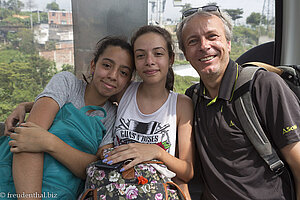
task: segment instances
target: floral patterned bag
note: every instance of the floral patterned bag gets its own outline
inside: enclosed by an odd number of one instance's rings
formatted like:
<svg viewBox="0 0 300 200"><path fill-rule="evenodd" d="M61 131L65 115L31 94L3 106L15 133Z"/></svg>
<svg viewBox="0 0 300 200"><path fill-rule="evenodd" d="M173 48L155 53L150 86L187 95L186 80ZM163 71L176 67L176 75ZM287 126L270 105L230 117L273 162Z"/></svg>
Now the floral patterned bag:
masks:
<svg viewBox="0 0 300 200"><path fill-rule="evenodd" d="M121 173L120 170L123 165L116 165L112 166L104 164L100 159L99 161L90 164L87 168L87 176L84 193L80 197L81 200L88 199L98 200L99 199L111 199L115 200L132 199L142 200L149 199L161 200L170 199L185 199L185 196L179 187L173 182L158 171L156 169L152 164L156 164L162 167L166 167L161 161L150 161L139 164L132 168Z"/></svg>

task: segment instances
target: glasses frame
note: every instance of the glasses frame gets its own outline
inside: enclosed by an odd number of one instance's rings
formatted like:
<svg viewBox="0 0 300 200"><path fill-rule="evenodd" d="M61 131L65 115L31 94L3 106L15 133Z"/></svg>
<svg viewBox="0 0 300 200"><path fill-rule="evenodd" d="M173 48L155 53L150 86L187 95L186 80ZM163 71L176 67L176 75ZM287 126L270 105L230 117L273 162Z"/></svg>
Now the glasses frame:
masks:
<svg viewBox="0 0 300 200"><path fill-rule="evenodd" d="M221 13L219 7L220 6L212 5L208 5L204 6L196 8L192 8L187 10L182 13L182 19L183 19L199 11L200 10L208 12L218 11L220 14L221 16Z"/></svg>

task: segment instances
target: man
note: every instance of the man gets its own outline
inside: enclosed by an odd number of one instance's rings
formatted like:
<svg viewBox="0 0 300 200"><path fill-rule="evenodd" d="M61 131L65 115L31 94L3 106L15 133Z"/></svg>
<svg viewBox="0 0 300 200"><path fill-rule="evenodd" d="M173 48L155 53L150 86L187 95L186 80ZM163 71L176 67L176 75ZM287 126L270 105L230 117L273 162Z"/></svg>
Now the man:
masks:
<svg viewBox="0 0 300 200"><path fill-rule="evenodd" d="M204 186L203 199L237 200L242 199L291 199L292 192L289 183L284 182L286 173L279 176L270 170L259 155L245 134L237 116L232 101L236 80L242 69L238 64L231 60L229 56L231 49L231 36L232 26L230 18L226 14L221 12L217 6L205 6L205 7L189 10L183 13L185 18L179 25L177 32L180 47L186 58L198 73L201 78L200 85L197 95L198 100L195 109L195 122L194 126L196 143L198 151L201 168L200 172ZM288 164L293 174L298 199L300 199L300 123L300 114L299 101L281 78L274 73L261 70L254 77L252 97L260 122L273 144L280 152L283 158ZM192 97L195 85L185 91L188 96ZM292 126L297 127L286 133L282 130Z"/></svg>

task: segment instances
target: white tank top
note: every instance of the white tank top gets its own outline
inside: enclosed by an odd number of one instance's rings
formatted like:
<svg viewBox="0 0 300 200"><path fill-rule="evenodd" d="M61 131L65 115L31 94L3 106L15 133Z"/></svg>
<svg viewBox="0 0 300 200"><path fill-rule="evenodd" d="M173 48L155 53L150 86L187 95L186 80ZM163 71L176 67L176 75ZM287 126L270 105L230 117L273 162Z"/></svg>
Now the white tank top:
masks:
<svg viewBox="0 0 300 200"><path fill-rule="evenodd" d="M139 110L136 99L137 92L140 82L133 82L127 89L122 98L119 104L117 112L117 116L115 124L115 130L114 145L119 146L117 145L132 143L141 143L156 144L163 148L174 157L175 153L177 122L176 115L177 93L170 91L168 98L166 101L158 110L151 114L144 114Z"/></svg>

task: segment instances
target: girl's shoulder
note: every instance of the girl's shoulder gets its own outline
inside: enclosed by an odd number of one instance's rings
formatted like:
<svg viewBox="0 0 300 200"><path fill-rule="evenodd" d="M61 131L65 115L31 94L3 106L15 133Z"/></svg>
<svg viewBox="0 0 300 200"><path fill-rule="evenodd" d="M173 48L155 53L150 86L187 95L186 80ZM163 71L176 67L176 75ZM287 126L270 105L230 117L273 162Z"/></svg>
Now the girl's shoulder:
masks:
<svg viewBox="0 0 300 200"><path fill-rule="evenodd" d="M64 71L60 72L54 75L53 78L60 79L65 79L76 80L80 80L72 73L67 71Z"/></svg>
<svg viewBox="0 0 300 200"><path fill-rule="evenodd" d="M181 124L181 122L186 122L192 119L193 117L194 109L192 99L187 96L183 94L178 94L177 103L176 108L177 118Z"/></svg>
<svg viewBox="0 0 300 200"><path fill-rule="evenodd" d="M65 72L60 72L54 75L48 83L44 89L36 98L36 100L42 97L49 97L55 100L59 105L61 107L65 104L69 102L73 103L73 104L76 108L80 108L84 104L83 100L84 95L85 85L83 81L78 79L75 75L70 72L63 71Z"/></svg>
<svg viewBox="0 0 300 200"><path fill-rule="evenodd" d="M178 93L178 101L189 103L193 104L192 103L192 102L191 98L184 94L182 94Z"/></svg>
<svg viewBox="0 0 300 200"><path fill-rule="evenodd" d="M193 109L193 103L191 99L191 98L184 94L178 94L177 99L177 108L180 110L184 110L188 109L189 110Z"/></svg>
<svg viewBox="0 0 300 200"><path fill-rule="evenodd" d="M86 85L84 81L79 79L72 73L67 71L63 71L58 73L53 76L51 81L53 82L54 81L62 87L66 87L71 90L74 91L75 87L76 88L86 87L84 86Z"/></svg>

